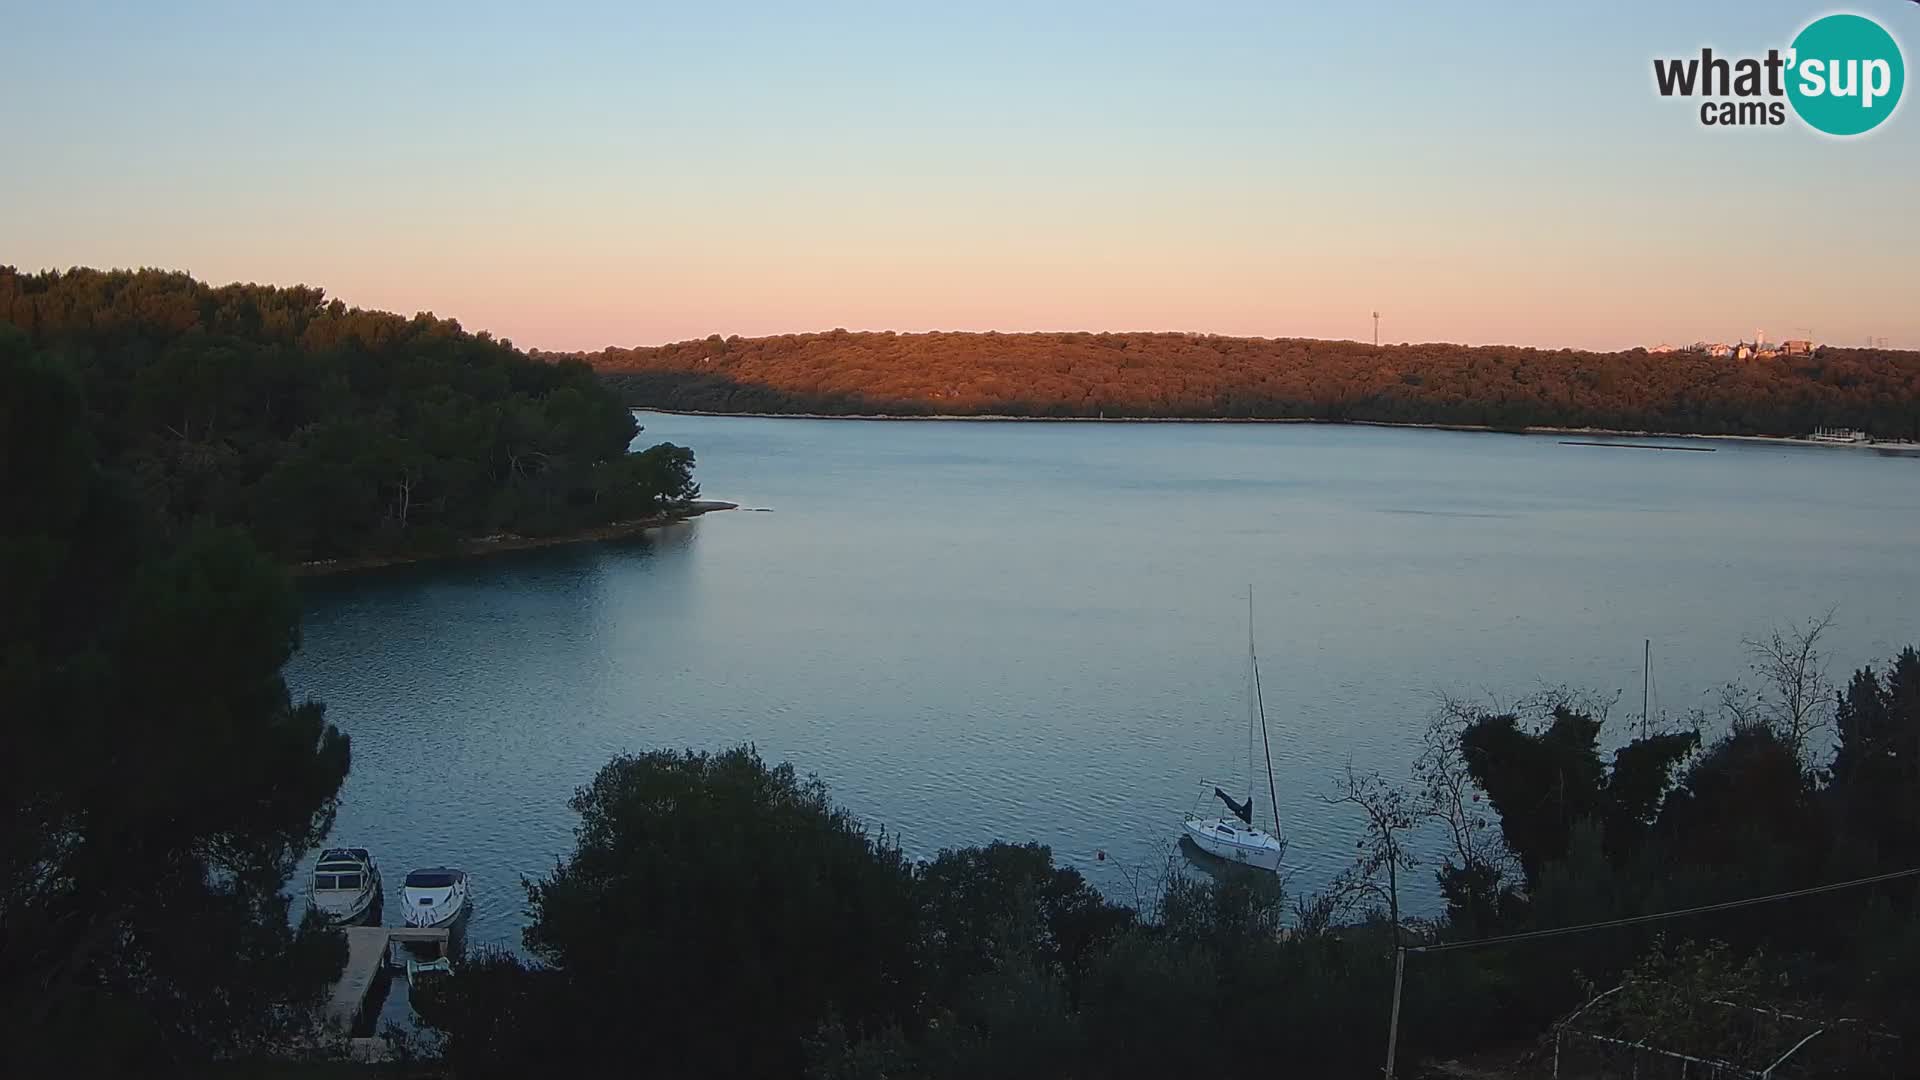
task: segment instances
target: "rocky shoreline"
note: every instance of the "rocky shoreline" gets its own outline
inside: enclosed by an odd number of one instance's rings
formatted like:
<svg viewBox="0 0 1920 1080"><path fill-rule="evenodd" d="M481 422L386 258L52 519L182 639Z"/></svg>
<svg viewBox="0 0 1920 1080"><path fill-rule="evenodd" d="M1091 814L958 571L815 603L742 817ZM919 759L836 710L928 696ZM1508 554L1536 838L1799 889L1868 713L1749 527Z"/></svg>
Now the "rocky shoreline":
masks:
<svg viewBox="0 0 1920 1080"><path fill-rule="evenodd" d="M1823 442L1800 436L1656 431L1537 425L1506 427L1486 425L1295 417L1212 417L1032 416L997 414L843 414L796 412L761 412L670 409L646 405L630 405L635 412L688 416L888 422L933 421L945 422L1137 424L1332 425L1526 435L1582 435L1609 438L1632 437L1724 441L1834 449L1864 449L1897 454L1920 454L1920 443L1888 440L1871 440L1863 442Z"/></svg>
<svg viewBox="0 0 1920 1080"><path fill-rule="evenodd" d="M380 555L299 563L290 568L294 577L318 577L416 563L483 556L506 552L623 539L657 528L679 523L711 512L738 509L735 503L712 500L694 500L681 507L645 518L608 524L550 536L526 536L506 534L463 540L453 552Z"/></svg>

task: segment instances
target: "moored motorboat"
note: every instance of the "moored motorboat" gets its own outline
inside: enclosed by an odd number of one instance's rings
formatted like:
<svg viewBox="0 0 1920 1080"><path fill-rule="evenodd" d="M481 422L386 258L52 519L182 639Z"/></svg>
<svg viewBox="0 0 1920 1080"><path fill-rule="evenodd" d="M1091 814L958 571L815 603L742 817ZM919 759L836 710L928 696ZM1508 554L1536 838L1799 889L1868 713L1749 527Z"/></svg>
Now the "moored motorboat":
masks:
<svg viewBox="0 0 1920 1080"><path fill-rule="evenodd" d="M449 926L464 912L470 899L468 877L463 870L444 867L432 867L413 870L406 876L403 886L403 922L408 927L435 928Z"/></svg>
<svg viewBox="0 0 1920 1080"><path fill-rule="evenodd" d="M366 847L323 849L309 880L308 895L311 907L323 918L335 924L351 924L362 920L374 907L381 889L381 880L376 861Z"/></svg>

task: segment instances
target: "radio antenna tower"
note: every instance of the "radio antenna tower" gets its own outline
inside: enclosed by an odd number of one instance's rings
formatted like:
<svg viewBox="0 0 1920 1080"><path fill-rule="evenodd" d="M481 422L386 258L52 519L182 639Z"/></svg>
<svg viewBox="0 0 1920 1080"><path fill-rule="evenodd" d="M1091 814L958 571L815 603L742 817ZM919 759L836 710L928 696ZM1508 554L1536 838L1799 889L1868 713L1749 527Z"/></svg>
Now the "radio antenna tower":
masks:
<svg viewBox="0 0 1920 1080"><path fill-rule="evenodd" d="M1376 309L1372 313L1372 317L1374 325L1374 334L1373 343L1376 349L1379 344L1379 324L1380 314Z"/></svg>

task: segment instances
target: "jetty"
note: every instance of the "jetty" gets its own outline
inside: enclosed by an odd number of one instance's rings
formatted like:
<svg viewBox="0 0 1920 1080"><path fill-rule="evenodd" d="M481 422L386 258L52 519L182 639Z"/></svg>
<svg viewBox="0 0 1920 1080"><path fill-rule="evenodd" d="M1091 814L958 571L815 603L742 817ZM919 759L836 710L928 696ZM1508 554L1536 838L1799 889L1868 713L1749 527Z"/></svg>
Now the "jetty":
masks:
<svg viewBox="0 0 1920 1080"><path fill-rule="evenodd" d="M1566 440L1562 439L1560 445L1623 448L1653 450L1699 452L1715 452L1717 447L1685 446L1614 441L1582 440Z"/></svg>
<svg viewBox="0 0 1920 1080"><path fill-rule="evenodd" d="M438 955L445 956L449 945L450 933L449 928L347 927L344 931L348 946L348 958L339 981L329 990L326 1011L328 1021L344 1030L350 1030L364 1013L367 999L383 966L387 963L391 943L397 941L407 944L434 946Z"/></svg>

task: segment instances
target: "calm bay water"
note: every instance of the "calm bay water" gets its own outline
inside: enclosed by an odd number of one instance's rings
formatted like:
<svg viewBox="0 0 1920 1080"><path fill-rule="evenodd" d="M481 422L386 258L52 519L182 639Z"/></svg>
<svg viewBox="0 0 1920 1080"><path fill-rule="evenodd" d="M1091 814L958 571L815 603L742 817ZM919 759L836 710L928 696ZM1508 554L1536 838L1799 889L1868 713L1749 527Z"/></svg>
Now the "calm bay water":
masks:
<svg viewBox="0 0 1920 1080"><path fill-rule="evenodd" d="M1120 900L1163 868L1182 814L1200 803L1203 780L1246 789L1245 596L1252 583L1282 822L1298 889L1319 886L1350 857L1358 818L1319 800L1346 762L1403 777L1440 692L1513 700L1548 682L1620 694L1609 738L1638 721L1643 637L1652 639L1656 708L1678 716L1746 672L1741 637L1837 608L1828 642L1836 677L1919 638L1920 461L1846 450L1721 443L1713 454L1567 446L1550 437L1302 425L860 422L643 415L642 445L665 439L695 448L704 493L770 512L725 512L628 542L556 549L304 583L304 646L288 671L296 694L321 698L355 749L333 840L373 847L392 885L412 865L465 866L477 883L469 940L514 945L524 918L519 876L544 873L572 844L568 796L615 753L756 743L765 757L820 774L841 801L919 854L997 839L1041 841ZM1270 815L1263 772L1253 787L1260 818Z"/></svg>

